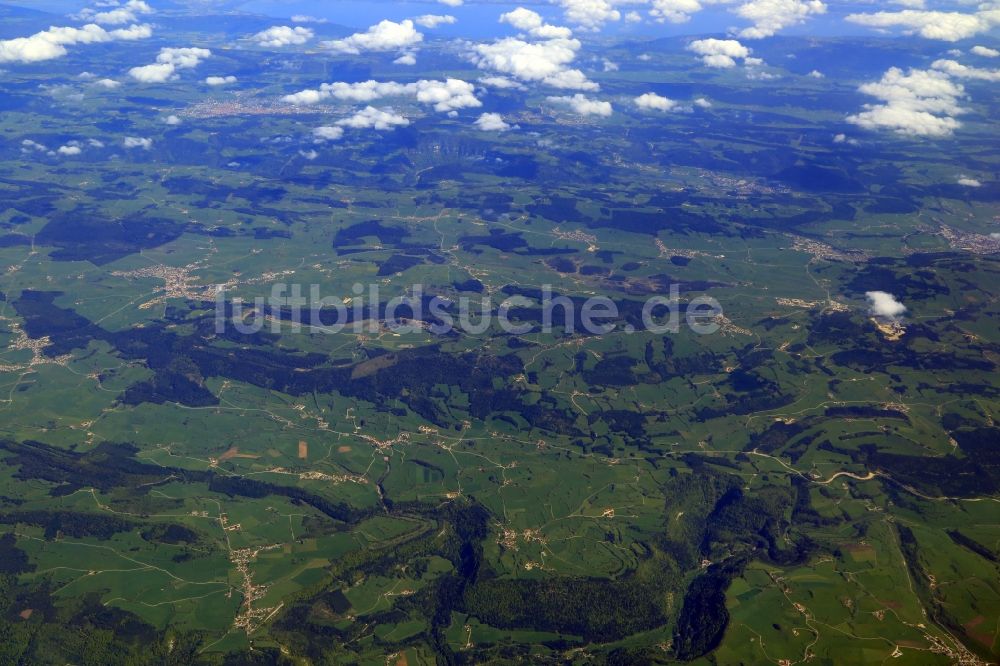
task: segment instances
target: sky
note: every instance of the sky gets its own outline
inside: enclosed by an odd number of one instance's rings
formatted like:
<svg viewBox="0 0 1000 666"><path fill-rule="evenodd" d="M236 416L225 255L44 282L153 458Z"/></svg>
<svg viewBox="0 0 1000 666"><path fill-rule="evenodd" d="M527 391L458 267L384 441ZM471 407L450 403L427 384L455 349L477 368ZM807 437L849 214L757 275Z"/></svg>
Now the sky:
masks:
<svg viewBox="0 0 1000 666"><path fill-rule="evenodd" d="M780 63L763 58L769 39L788 34L864 34L905 35L908 40L934 42L936 54L919 68L892 66L857 89L869 100L846 120L868 131L891 131L906 136L949 137L964 124L972 88L1000 83L1000 49L996 38L1000 23L1000 0L958 0L959 5L941 5L932 0L850 3L833 0L563 0L526 6L457 0L398 3L350 0L323 3L294 0L185 0L209 11L226 8L275 16L273 27L236 38L269 49L319 48L334 56L387 56L404 71L418 62L424 48L450 48L483 73L477 82L447 76L407 83L389 80L363 82L327 81L283 97L285 103L306 106L330 102L381 103L405 97L449 116L482 107L476 87L545 91L547 101L582 115L606 118L614 113L613 102L593 75L595 69L585 47L591 40L642 30L648 35L701 34L682 41L692 66L708 71L728 71L754 81L780 79ZM99 0L87 7L74 3L72 15L52 19L54 26L26 35L0 39L0 66L45 63L92 44L118 42L126 46L158 35L157 15L177 4L142 0ZM123 80L106 76L93 83L111 90L123 85L160 85L194 76L203 62L212 58L213 44L180 44L163 47L155 58L129 68ZM371 105L334 126L321 128L323 140L336 140L352 127L388 128L403 125L406 118ZM694 101L684 104L648 92L627 102L632 108L661 112L690 109ZM316 28L322 18L350 26L353 34L326 40ZM202 83L215 89L239 83L230 72L210 72ZM502 119L483 114L482 126L503 128ZM604 58L604 72L615 71L619 65ZM43 0L37 4L55 8L62 0ZM799 74L824 79L823 71ZM704 36L724 29L726 35Z"/></svg>
<svg viewBox="0 0 1000 666"><path fill-rule="evenodd" d="M849 13L924 10L969 12L990 1L968 0L898 0L883 2L871 0L699 0L576 0L576 4L586 7L599 7L605 4L620 15L619 19L600 22L599 33L610 36L668 36L732 32L745 28L747 21L735 14L742 3L756 4L766 9L771 5L775 14L804 11L805 19L801 21L787 20L780 30L782 34L828 36L873 34L870 28L843 20ZM554 24L574 24L564 7L574 4L572 0L513 2L509 3L498 0L465 0L460 6L452 4L460 0L401 2L386 0L180 0L179 4L186 4L204 11L237 11L281 18L297 15L308 15L350 27L363 27L385 19L396 20L427 13L446 13L454 16L460 21L455 26L442 26L440 34L447 36L489 37L503 31L496 20L500 14L522 6L532 9ZM79 0L0 0L0 4L17 5L59 13L74 13L92 4ZM634 10L643 15L643 22L630 22L624 16ZM651 8L662 8L658 18L647 15ZM822 5L822 11L811 10Z"/></svg>

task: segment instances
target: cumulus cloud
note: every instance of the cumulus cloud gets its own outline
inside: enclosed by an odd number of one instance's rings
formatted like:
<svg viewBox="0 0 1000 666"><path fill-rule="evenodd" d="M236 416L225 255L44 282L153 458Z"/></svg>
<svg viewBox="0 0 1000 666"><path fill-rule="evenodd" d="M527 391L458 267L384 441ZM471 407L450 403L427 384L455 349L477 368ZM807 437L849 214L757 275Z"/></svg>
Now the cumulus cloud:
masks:
<svg viewBox="0 0 1000 666"><path fill-rule="evenodd" d="M104 43L119 40L130 41L148 38L153 34L149 25L135 25L125 28L108 31L96 24L92 23L79 28L71 27L53 27L26 37L0 40L0 63L9 62L29 63L49 60L65 56L68 52L67 47L82 44Z"/></svg>
<svg viewBox="0 0 1000 666"><path fill-rule="evenodd" d="M368 106L362 110L347 118L337 121L338 126L359 129L365 129L386 130L401 126L408 126L410 121L406 117L396 113L391 108L379 109Z"/></svg>
<svg viewBox="0 0 1000 666"><path fill-rule="evenodd" d="M76 156L81 154L82 150L79 145L68 144L64 145L57 149L57 153L61 155L68 156Z"/></svg>
<svg viewBox="0 0 1000 666"><path fill-rule="evenodd" d="M253 35L251 39L261 46L271 48L279 48L291 45L303 45L315 36L313 30L303 27L275 26Z"/></svg>
<svg viewBox="0 0 1000 666"><path fill-rule="evenodd" d="M294 23L311 23L324 24L328 22L328 20L324 18L319 18L314 16L301 14L295 14L290 17L290 20Z"/></svg>
<svg viewBox="0 0 1000 666"><path fill-rule="evenodd" d="M471 55L472 60L479 68L511 76L522 81L542 83L553 87L580 90L597 90L600 86L588 80L581 70L568 67L576 58L581 45L578 40L563 38L547 39L535 42L519 38L509 37L489 43L474 45Z"/></svg>
<svg viewBox="0 0 1000 666"><path fill-rule="evenodd" d="M48 148L45 145L30 139L24 139L21 144L21 153L40 152L48 152Z"/></svg>
<svg viewBox="0 0 1000 666"><path fill-rule="evenodd" d="M746 0L729 10L753 24L739 31L738 36L742 38L757 39L772 36L784 28L800 24L814 16L826 13L827 5L820 0ZM707 6L737 4L739 0L650 0L650 16L658 22L684 23Z"/></svg>
<svg viewBox="0 0 1000 666"><path fill-rule="evenodd" d="M1000 50L998 50L978 45L973 47L970 51L973 55L990 58L1000 57Z"/></svg>
<svg viewBox="0 0 1000 666"><path fill-rule="evenodd" d="M327 100L335 100L349 102L370 102L389 97L413 97L419 103L432 105L435 110L441 112L449 112L464 108L478 108L482 103L475 96L475 88L473 84L459 79L450 78L443 81L435 80L420 80L416 82L405 84L394 82L380 82L372 80L356 83L339 82L321 85L319 89L304 90L284 97L282 101L297 105L311 105Z"/></svg>
<svg viewBox="0 0 1000 666"><path fill-rule="evenodd" d="M440 25L456 24L457 20L454 16L448 15L440 15L426 14L413 19L416 24L429 29L433 29Z"/></svg>
<svg viewBox="0 0 1000 666"><path fill-rule="evenodd" d="M844 133L838 133L833 138L833 143L837 144L858 145L859 142L856 139L850 138Z"/></svg>
<svg viewBox="0 0 1000 666"><path fill-rule="evenodd" d="M117 88L121 85L118 81L108 78L104 78L94 81L94 85L100 87L107 89L113 89Z"/></svg>
<svg viewBox="0 0 1000 666"><path fill-rule="evenodd" d="M930 11L910 9L894 12L882 11L874 13L860 13L847 15L846 21L882 30L893 28L901 28L908 34L917 34L925 38L951 42L969 38L988 31L1000 24L1000 5L983 5L984 9L974 13L966 13L951 11Z"/></svg>
<svg viewBox="0 0 1000 666"><path fill-rule="evenodd" d="M405 53L393 60L394 65L395 64L408 66L412 66L416 64L416 56L412 53Z"/></svg>
<svg viewBox="0 0 1000 666"><path fill-rule="evenodd" d="M698 98L693 101L695 106L705 109L712 107L712 102L704 98Z"/></svg>
<svg viewBox="0 0 1000 666"><path fill-rule="evenodd" d="M335 141L341 139L344 133L343 127L333 126L322 126L313 130L313 134L317 142Z"/></svg>
<svg viewBox="0 0 1000 666"><path fill-rule="evenodd" d="M503 132L512 128L503 118L500 113L482 113L474 123L477 128L483 131Z"/></svg>
<svg viewBox="0 0 1000 666"><path fill-rule="evenodd" d="M584 29L594 31L598 30L606 23L620 20L621 14L609 0L559 0L559 4L563 8L566 19L571 23Z"/></svg>
<svg viewBox="0 0 1000 666"><path fill-rule="evenodd" d="M608 102L591 99L582 94L578 93L572 96L550 96L546 99L552 103L568 107L574 112L581 115L596 115L606 117L612 115L613 111L612 105Z"/></svg>
<svg viewBox="0 0 1000 666"><path fill-rule="evenodd" d="M236 83L238 78L232 75L226 76L210 76L205 79L205 83L210 86L216 87Z"/></svg>
<svg viewBox="0 0 1000 666"><path fill-rule="evenodd" d="M129 70L129 75L137 81L145 83L160 83L176 79L178 69L191 69L198 66L202 61L212 55L211 51L207 49L194 47L166 47L161 49L157 57L157 62L149 65L134 67Z"/></svg>
<svg viewBox="0 0 1000 666"><path fill-rule="evenodd" d="M865 295L869 303L869 313L873 316L892 321L896 321L907 311L907 307L900 302L892 294L882 291L868 291Z"/></svg>
<svg viewBox="0 0 1000 666"><path fill-rule="evenodd" d="M407 86L414 91L418 102L432 105L437 112L448 112L463 108L477 108L483 104L474 96L474 85L465 81L458 79L449 78L444 81L422 80Z"/></svg>
<svg viewBox="0 0 1000 666"><path fill-rule="evenodd" d="M464 0L438 0L439 3L450 7L458 7L464 5Z"/></svg>
<svg viewBox="0 0 1000 666"><path fill-rule="evenodd" d="M939 137L951 135L962 124L954 117L964 112L958 102L965 95L963 86L954 82L943 72L935 70L911 70L904 72L898 68L892 68L885 73L880 81L864 84L859 88L860 92L879 99L882 103L865 105L865 111L848 117L848 121L868 129L889 129L906 136L922 136Z"/></svg>
<svg viewBox="0 0 1000 666"><path fill-rule="evenodd" d="M525 86L519 82L504 76L488 76L479 79L479 83L484 86L500 89L527 90L526 86Z"/></svg>
<svg viewBox="0 0 1000 666"><path fill-rule="evenodd" d="M134 67L129 70L129 75L135 80L142 83L162 83L176 78L176 67L168 63L158 63L142 66Z"/></svg>
<svg viewBox="0 0 1000 666"><path fill-rule="evenodd" d="M176 126L182 124L182 120L176 115L169 115L164 119L164 123L170 126Z"/></svg>
<svg viewBox="0 0 1000 666"><path fill-rule="evenodd" d="M536 38L547 39L568 39L572 37L572 32L569 28L547 24L538 13L522 7L500 15L500 22L505 23Z"/></svg>
<svg viewBox="0 0 1000 666"><path fill-rule="evenodd" d="M133 23L138 20L138 15L142 15L154 13L153 9L143 0L131 0L120 6L115 3L106 3L106 7L99 9L86 8L72 17L78 20L87 21L104 25L120 25L128 23Z"/></svg>
<svg viewBox="0 0 1000 666"><path fill-rule="evenodd" d="M703 8L702 4L697 0L652 0L652 6L650 13L653 18L659 22L669 22L678 24L688 22L693 14L700 12Z"/></svg>
<svg viewBox="0 0 1000 666"><path fill-rule="evenodd" d="M977 179L964 176L962 176L957 179L958 184L968 187L977 188L982 187L982 182Z"/></svg>
<svg viewBox="0 0 1000 666"><path fill-rule="evenodd" d="M967 66L953 60L947 60L943 59L932 62L932 68L945 73L954 78L960 78L990 81L1000 81L1000 70L990 70Z"/></svg>
<svg viewBox="0 0 1000 666"><path fill-rule="evenodd" d="M687 50L691 51L701 56L702 61L706 66L716 68L728 68L735 67L738 59L745 60L750 57L751 50L736 40L723 40L711 38L693 41L687 46Z"/></svg>
<svg viewBox="0 0 1000 666"><path fill-rule="evenodd" d="M384 20L371 27L365 32L357 33L343 39L324 42L321 45L337 52L356 55L365 52L379 52L396 50L415 46L423 40L423 34L415 30L413 20L406 19L398 23L388 20Z"/></svg>
<svg viewBox="0 0 1000 666"><path fill-rule="evenodd" d="M799 24L807 20L810 16L824 14L828 7L820 0L750 0L734 10L737 15L753 23L751 27L741 30L739 36L749 39L759 39L772 36L784 28Z"/></svg>
<svg viewBox="0 0 1000 666"><path fill-rule="evenodd" d="M679 105L676 101L667 98L654 93L646 93L634 98L634 103L639 109L661 111L671 111L677 109Z"/></svg>
<svg viewBox="0 0 1000 666"><path fill-rule="evenodd" d="M176 67L182 69L193 68L197 66L205 59L211 57L212 53L208 49L193 47L168 47L162 48L157 58L157 63L167 63L172 64Z"/></svg>
<svg viewBox="0 0 1000 666"><path fill-rule="evenodd" d="M126 137L123 142L123 146L127 149L135 149L137 148L145 150L150 150L153 142L151 138L131 137Z"/></svg>

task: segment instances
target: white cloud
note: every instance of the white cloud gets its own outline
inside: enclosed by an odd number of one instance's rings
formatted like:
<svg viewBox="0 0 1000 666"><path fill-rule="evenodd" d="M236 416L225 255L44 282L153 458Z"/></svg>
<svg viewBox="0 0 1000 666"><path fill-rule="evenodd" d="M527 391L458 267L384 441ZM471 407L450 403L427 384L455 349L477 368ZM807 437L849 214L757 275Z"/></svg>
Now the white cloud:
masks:
<svg viewBox="0 0 1000 666"><path fill-rule="evenodd" d="M536 38L543 39L568 39L572 37L572 32L569 28L547 24L538 13L522 7L500 15L499 22L508 24Z"/></svg>
<svg viewBox="0 0 1000 666"><path fill-rule="evenodd" d="M164 123L170 126L176 126L182 124L182 120L176 115L169 115L164 119Z"/></svg>
<svg viewBox="0 0 1000 666"><path fill-rule="evenodd" d="M388 20L384 20L369 28L366 32L356 33L344 39L323 42L322 46L341 53L358 55L363 52L373 52L390 51L415 46L423 40L423 35L414 28L414 22L408 18L398 23Z"/></svg>
<svg viewBox="0 0 1000 666"><path fill-rule="evenodd" d="M283 97L284 102L299 105L310 105L331 99L350 102L369 102L389 97L414 97L419 103L432 105L437 112L449 112L464 108L475 108L481 106L481 102L475 97L475 86L463 80L450 78L443 81L435 80L420 80L414 83L380 82L371 80L357 83L338 82L329 84L322 84L319 89L307 90Z"/></svg>
<svg viewBox="0 0 1000 666"><path fill-rule="evenodd" d="M65 56L68 52L67 47L82 44L103 43L120 40L128 41L148 38L153 34L149 25L134 25L127 28L108 31L96 24L90 23L79 28L71 27L54 27L27 37L0 40L0 63L9 62L31 63L49 60Z"/></svg>
<svg viewBox="0 0 1000 666"><path fill-rule="evenodd" d="M252 36L252 40L262 47L275 48L279 48L291 45L303 45L315 36L313 30L304 27L274 26L258 33Z"/></svg>
<svg viewBox="0 0 1000 666"><path fill-rule="evenodd" d="M648 110L665 111L675 110L679 106L677 102L668 98L659 95L654 93L646 93L634 98L634 103L640 109Z"/></svg>
<svg viewBox="0 0 1000 666"><path fill-rule="evenodd" d="M609 0L559 0L559 4L563 7L565 18L571 23L587 30L596 31L606 23L620 20L621 15Z"/></svg>
<svg viewBox="0 0 1000 666"><path fill-rule="evenodd" d="M145 150L150 150L152 146L152 139L148 138L130 137L126 137L123 142L123 146L127 149L139 148Z"/></svg>
<svg viewBox="0 0 1000 666"><path fill-rule="evenodd" d="M64 145L57 149L57 153L61 155L68 156L76 156L82 154L82 149L77 145L68 144Z"/></svg>
<svg viewBox="0 0 1000 666"><path fill-rule="evenodd" d="M605 101L593 100L580 93L570 96L550 96L546 98L549 102L569 107L574 112L581 115L596 115L606 117L612 115L613 109L610 103Z"/></svg>
<svg viewBox="0 0 1000 666"><path fill-rule="evenodd" d="M509 75L523 81L544 83L553 87L583 90L598 90L599 86L589 80L580 70L569 68L581 46L578 40L561 38L532 42L517 38L508 37L490 43L474 45L471 57L479 68Z"/></svg>
<svg viewBox="0 0 1000 666"><path fill-rule="evenodd" d="M216 87L236 83L238 78L232 75L226 76L210 76L205 79L205 83L210 86Z"/></svg>
<svg viewBox="0 0 1000 666"><path fill-rule="evenodd" d="M202 60L209 58L212 54L210 50L196 47L166 47L161 49L157 57L157 63L169 63L180 69L184 69L193 68L200 64Z"/></svg>
<svg viewBox="0 0 1000 666"><path fill-rule="evenodd" d="M944 72L950 76L956 78L974 79L988 81L1000 81L1000 70L990 70L966 66L953 60L938 60L931 64L933 69Z"/></svg>
<svg viewBox="0 0 1000 666"><path fill-rule="evenodd" d="M620 66L616 63L607 58L603 58L602 63L604 72L615 72L620 70Z"/></svg>
<svg viewBox="0 0 1000 666"><path fill-rule="evenodd" d="M850 22L878 29L899 28L910 34L917 34L925 38L953 42L972 37L985 32L1000 24L1000 5L983 5L984 10L972 14L950 11L929 11L908 9L896 12L883 11L869 14L850 14L845 19Z"/></svg>
<svg viewBox="0 0 1000 666"><path fill-rule="evenodd" d="M117 81L112 79L105 78L94 81L94 85L107 89L114 89L118 88L121 84Z"/></svg>
<svg viewBox="0 0 1000 666"><path fill-rule="evenodd" d="M998 50L978 45L973 47L970 51L973 55L990 58L1000 57L1000 50Z"/></svg>
<svg viewBox="0 0 1000 666"><path fill-rule="evenodd" d="M527 90L526 86L510 78L502 76L490 76L480 78L479 83L484 86L502 89L506 89Z"/></svg>
<svg viewBox="0 0 1000 666"><path fill-rule="evenodd" d="M641 14L635 10L631 10L626 13L623 18L628 23L640 23L643 19Z"/></svg>
<svg viewBox="0 0 1000 666"><path fill-rule="evenodd" d="M964 176L962 176L957 179L958 184L968 187L977 188L982 187L982 183L980 180Z"/></svg>
<svg viewBox="0 0 1000 666"><path fill-rule="evenodd" d="M316 150L312 150L306 151L300 150L299 153L300 156L307 160L312 161L318 158L319 154Z"/></svg>
<svg viewBox="0 0 1000 666"><path fill-rule="evenodd" d="M837 144L858 145L859 143L856 139L850 138L844 133L839 133L833 137L833 142Z"/></svg>
<svg viewBox="0 0 1000 666"><path fill-rule="evenodd" d="M736 14L745 19L753 22L753 26L742 30L739 34L742 38L753 39L759 39L773 36L782 29L805 22L811 15L820 15L826 13L827 7L821 0L750 0L734 10Z"/></svg>
<svg viewBox="0 0 1000 666"><path fill-rule="evenodd" d="M449 78L444 81L422 80L410 85L415 92L417 101L426 104L432 104L435 110L441 112L448 112L462 108L476 108L481 106L481 102L474 96L474 85L465 81L458 79Z"/></svg>
<svg viewBox="0 0 1000 666"><path fill-rule="evenodd" d="M101 141L97 139L88 139L88 146L96 148L104 148L105 144Z"/></svg>
<svg viewBox="0 0 1000 666"><path fill-rule="evenodd" d="M406 53L393 60L394 64L409 66L415 65L417 61L415 55L412 53Z"/></svg>
<svg viewBox="0 0 1000 666"><path fill-rule="evenodd" d="M711 38L693 41L687 46L687 50L694 52L702 57L702 61L706 66L716 68L731 68L737 64L736 59L748 59L752 51L736 40L722 40Z"/></svg>
<svg viewBox="0 0 1000 666"><path fill-rule="evenodd" d="M939 137L951 135L962 124L954 117L964 112L958 102L964 95L964 87L950 80L945 73L933 70L910 70L905 73L900 69L892 68L885 73L880 81L864 84L858 89L863 93L879 99L881 104L867 104L863 112L847 117L848 121L868 129L889 129L906 136L930 136Z"/></svg>
<svg viewBox="0 0 1000 666"><path fill-rule="evenodd" d="M739 5L729 10L754 25L738 31L739 38L758 39L772 36L784 28L803 23L812 16L824 14L827 10L826 4L820 0L742 0L664 0L651 0L650 16L658 22L669 22L677 24L688 22L692 16L710 5Z"/></svg>
<svg viewBox="0 0 1000 666"><path fill-rule="evenodd" d="M450 7L458 7L464 5L464 0L438 0L439 3Z"/></svg>
<svg viewBox="0 0 1000 666"><path fill-rule="evenodd" d="M812 78L821 79L825 78L825 75L821 72L817 70L813 70L807 75Z"/></svg>
<svg viewBox="0 0 1000 666"><path fill-rule="evenodd" d="M99 24L108 25L119 25L136 22L138 15L154 13L153 9L143 0L129 0L125 5L119 6L115 3L106 3L106 11L99 11L95 9L85 9L72 17L77 20L88 21Z"/></svg>
<svg viewBox="0 0 1000 666"><path fill-rule="evenodd" d="M129 70L129 75L138 82L145 83L162 83L176 78L176 68L173 64L167 63L157 63L143 66L134 67Z"/></svg>
<svg viewBox="0 0 1000 666"><path fill-rule="evenodd" d="M344 133L343 127L331 126L322 126L313 130L313 134L317 141L317 142L334 141L341 139Z"/></svg>
<svg viewBox="0 0 1000 666"><path fill-rule="evenodd" d="M704 98L699 98L694 100L694 105L700 108L706 109L712 107L712 103L708 100Z"/></svg>
<svg viewBox="0 0 1000 666"><path fill-rule="evenodd" d="M907 310L907 307L897 300L896 297L889 293L881 291L870 291L865 294L870 306L869 313L873 316L893 321L897 321Z"/></svg>
<svg viewBox="0 0 1000 666"><path fill-rule="evenodd" d="M426 14L413 19L416 24L429 29L433 29L440 25L456 24L457 20L454 16L448 15L440 15Z"/></svg>
<svg viewBox="0 0 1000 666"><path fill-rule="evenodd" d="M293 23L312 23L323 24L328 23L328 19L315 17L310 15L297 14L291 16L290 19Z"/></svg>
<svg viewBox="0 0 1000 666"><path fill-rule="evenodd" d="M114 40L131 41L135 41L150 38L152 35L152 27L148 25L133 25L127 28L113 30L108 33Z"/></svg>
<svg viewBox="0 0 1000 666"><path fill-rule="evenodd" d="M700 12L703 8L702 4L697 0L652 0L652 8L650 13L658 22L662 22L666 21L678 24L688 22L693 14Z"/></svg>
<svg viewBox="0 0 1000 666"><path fill-rule="evenodd" d="M378 109L368 105L366 108L347 118L338 121L336 125L358 129L388 130L396 127L409 125L409 121L406 117L396 113L390 108Z"/></svg>
<svg viewBox="0 0 1000 666"><path fill-rule="evenodd" d="M135 80L145 83L161 83L177 78L177 69L192 69L212 55L211 50L195 47L166 47L161 49L154 64L130 68L129 75Z"/></svg>
<svg viewBox="0 0 1000 666"><path fill-rule="evenodd" d="M28 153L32 151L41 152L47 152L48 148L43 144L34 141L30 139L24 139L21 144L21 153Z"/></svg>
<svg viewBox="0 0 1000 666"><path fill-rule="evenodd" d="M503 132L509 130L511 127L503 118L500 113L482 113L474 123L477 128L483 131L488 131Z"/></svg>

